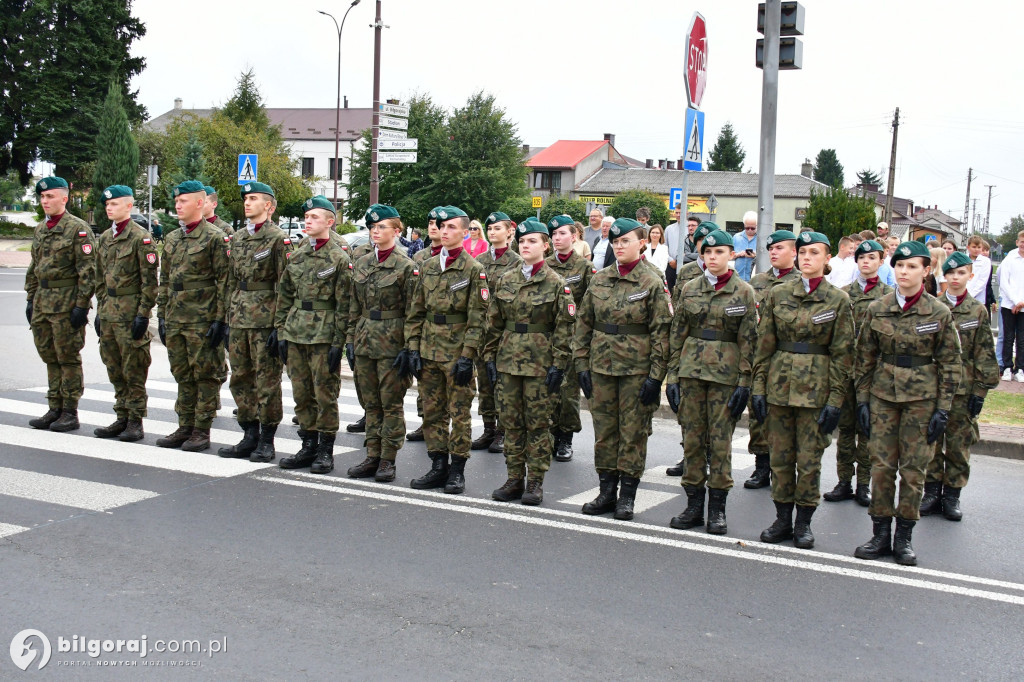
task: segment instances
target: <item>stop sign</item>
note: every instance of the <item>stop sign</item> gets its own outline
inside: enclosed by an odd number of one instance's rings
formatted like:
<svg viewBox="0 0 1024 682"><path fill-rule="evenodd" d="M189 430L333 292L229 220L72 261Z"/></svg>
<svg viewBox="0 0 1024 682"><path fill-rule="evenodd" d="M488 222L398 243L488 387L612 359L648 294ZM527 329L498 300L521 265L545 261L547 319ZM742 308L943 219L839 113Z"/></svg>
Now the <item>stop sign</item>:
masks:
<svg viewBox="0 0 1024 682"><path fill-rule="evenodd" d="M685 65L686 77L686 89L689 106L699 109L705 89L707 77L707 58L708 50L705 18L700 14L694 11L687 34L686 45Z"/></svg>

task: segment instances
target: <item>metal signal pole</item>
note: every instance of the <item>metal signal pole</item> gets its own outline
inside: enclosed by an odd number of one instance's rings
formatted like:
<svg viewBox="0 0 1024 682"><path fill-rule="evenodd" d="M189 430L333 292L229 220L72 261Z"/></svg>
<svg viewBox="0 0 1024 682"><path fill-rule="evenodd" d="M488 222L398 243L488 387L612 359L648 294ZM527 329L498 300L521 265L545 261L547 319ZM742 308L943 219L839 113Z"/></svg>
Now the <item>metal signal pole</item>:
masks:
<svg viewBox="0 0 1024 682"><path fill-rule="evenodd" d="M374 53L373 100L371 166L370 189L370 204L378 203L379 191L379 178L377 145L379 130L380 104L380 65L381 43L383 25L381 15L381 0L376 0L376 14L373 26L375 30Z"/></svg>

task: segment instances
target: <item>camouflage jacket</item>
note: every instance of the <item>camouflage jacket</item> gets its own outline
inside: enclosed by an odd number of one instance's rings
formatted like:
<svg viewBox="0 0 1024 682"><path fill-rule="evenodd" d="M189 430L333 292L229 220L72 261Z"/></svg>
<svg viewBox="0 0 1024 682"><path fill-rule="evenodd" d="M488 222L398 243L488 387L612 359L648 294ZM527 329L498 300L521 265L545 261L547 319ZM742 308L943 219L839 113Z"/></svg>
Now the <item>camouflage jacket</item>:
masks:
<svg viewBox="0 0 1024 682"><path fill-rule="evenodd" d="M972 394L985 399L988 391L997 387L999 382L999 367L995 354L989 315L985 306L968 294L960 305L955 305L944 294L939 300L951 309L952 318L960 339L963 376L957 388L956 395L965 395Z"/></svg>
<svg viewBox="0 0 1024 682"><path fill-rule="evenodd" d="M880 281L877 285L872 288L869 292L865 293L859 281L855 281L841 289L849 296L852 308L855 328L855 334L859 335L866 315L868 306L874 301L893 291L893 288Z"/></svg>
<svg viewBox="0 0 1024 682"><path fill-rule="evenodd" d="M233 236L236 232L234 228L228 223L222 219L218 216L214 216L214 220L212 224L229 236Z"/></svg>
<svg viewBox="0 0 1024 682"><path fill-rule="evenodd" d="M407 345L410 350L418 351L424 359L439 362L451 362L461 356L473 359L482 347L487 304L490 295L484 267L464 249L451 265L442 272L439 256L427 258L420 270L419 286L415 290L409 314Z"/></svg>
<svg viewBox="0 0 1024 682"><path fill-rule="evenodd" d="M348 309L349 321L346 342L354 344L356 354L374 359L393 358L405 347L406 329L408 322L408 308L418 282L419 269L399 246L382 263L378 262L376 252L363 255L354 265L352 291Z"/></svg>
<svg viewBox="0 0 1024 682"><path fill-rule="evenodd" d="M925 292L909 311L901 310L894 291L869 306L857 347L857 364L854 372L858 403L867 402L870 395L895 403L923 400L936 400L938 409L948 410L962 377L962 368L960 344L949 308ZM916 359L927 363L915 367L899 365Z"/></svg>
<svg viewBox="0 0 1024 682"><path fill-rule="evenodd" d="M572 333L576 307L569 287L557 273L546 265L528 279L523 275L521 267L510 270L499 278L488 311L483 356L485 360L496 362L497 370L505 374L521 376L545 376L548 368L553 366L566 371L570 366Z"/></svg>
<svg viewBox="0 0 1024 682"><path fill-rule="evenodd" d="M306 238L297 249L291 253L279 284L274 322L280 340L306 345L323 344L339 347L344 345L347 333L349 300L353 267L348 255L337 240L331 239L319 249L315 249Z"/></svg>
<svg viewBox="0 0 1024 682"><path fill-rule="evenodd" d="M686 284L704 275L703 262L691 261L679 269L675 286L672 295L673 310L678 310L681 306L683 296L682 291Z"/></svg>
<svg viewBox="0 0 1024 682"><path fill-rule="evenodd" d="M358 246L353 249L349 247L349 254L350 258L355 265L362 257L370 253L374 252L374 245L372 241L368 240L367 242Z"/></svg>
<svg viewBox="0 0 1024 682"><path fill-rule="evenodd" d="M137 315L148 319L156 303L158 259L150 234L131 220L116 238L114 229L109 229L99 237L96 252L97 287L96 292L98 315L102 321L131 322Z"/></svg>
<svg viewBox="0 0 1024 682"><path fill-rule="evenodd" d="M25 288L28 300L33 302L34 313L43 314L69 313L73 307L89 308L97 281L93 250L92 230L86 222L65 211L59 222L52 228L47 228L45 219L37 224L35 229L31 249L31 260L25 276Z"/></svg>
<svg viewBox="0 0 1024 682"><path fill-rule="evenodd" d="M485 252L479 255L476 259L482 266L489 282L496 283L501 275L508 271L521 267L523 261L520 256L509 248L497 260L493 256L493 250L489 249Z"/></svg>
<svg viewBox="0 0 1024 682"><path fill-rule="evenodd" d="M432 247L429 242L425 247L416 253L412 258L415 264L419 266L422 271L422 267L431 256L431 251ZM436 255L432 257L436 257Z"/></svg>
<svg viewBox="0 0 1024 682"><path fill-rule="evenodd" d="M805 293L802 278L772 286L760 307L759 338L754 360L752 395L766 395L768 403L783 406L818 408L827 405L838 408L842 406L852 368L855 339L851 305L847 295L823 279L812 293ZM789 344L809 344L811 348L785 350Z"/></svg>
<svg viewBox="0 0 1024 682"><path fill-rule="evenodd" d="M174 230L165 238L164 249L160 262L160 277L157 296L158 318L164 319L169 326L205 326L214 321L225 321L228 276L227 247L230 237L203 219L189 234L184 227Z"/></svg>
<svg viewBox="0 0 1024 682"><path fill-rule="evenodd" d="M758 274L752 277L749 283L754 290L756 307L760 308L761 304L771 289L785 282L801 280L801 273L795 266L791 271L781 278L776 277L774 269L771 269L766 272Z"/></svg>
<svg viewBox="0 0 1024 682"><path fill-rule="evenodd" d="M568 260L563 263L558 258L557 253L553 253L546 260L547 265L559 275L570 288L575 304L580 305L592 277L597 272L591 262L580 256L573 249Z"/></svg>
<svg viewBox="0 0 1024 682"><path fill-rule="evenodd" d="M274 325L278 285L292 250L291 241L277 225L268 220L255 234L250 234L245 226L232 235L227 252L229 265L227 286L228 294L228 324L231 328L248 329L271 329Z"/></svg>
<svg viewBox="0 0 1024 682"><path fill-rule="evenodd" d="M675 310L670 333L670 358L667 383L677 383L679 378L690 378L731 386L750 386L753 360L757 339L757 318L753 289L734 273L719 291L703 276L684 285L680 306Z"/></svg>
<svg viewBox="0 0 1024 682"><path fill-rule="evenodd" d="M672 318L671 305L666 289L659 278L649 269L639 264L629 274L621 276L617 267L603 268L593 275L578 311L573 340L573 351L576 372L587 370L613 376L647 375L660 381L666 376L669 353L668 335ZM616 329L625 325L627 329Z"/></svg>

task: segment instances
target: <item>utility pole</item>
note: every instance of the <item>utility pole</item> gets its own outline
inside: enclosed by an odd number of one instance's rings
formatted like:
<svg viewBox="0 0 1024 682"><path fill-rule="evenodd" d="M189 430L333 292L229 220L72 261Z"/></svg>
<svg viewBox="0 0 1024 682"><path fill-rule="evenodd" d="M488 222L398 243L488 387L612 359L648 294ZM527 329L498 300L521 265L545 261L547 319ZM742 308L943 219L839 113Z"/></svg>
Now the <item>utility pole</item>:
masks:
<svg viewBox="0 0 1024 682"><path fill-rule="evenodd" d="M887 185L887 197L885 206L884 221L892 228L893 195L898 131L899 123L899 107L896 107L892 127L892 142L889 171L889 175Z"/></svg>
<svg viewBox="0 0 1024 682"><path fill-rule="evenodd" d="M966 223L968 218L970 205L971 184L972 180L972 168L969 168L967 182L967 190L965 202L964 215L964 222Z"/></svg>
<svg viewBox="0 0 1024 682"><path fill-rule="evenodd" d="M977 232L976 226L977 214L977 205L978 199L974 197L973 201L971 217L970 228L973 232Z"/></svg>
<svg viewBox="0 0 1024 682"><path fill-rule="evenodd" d="M377 146L379 131L380 103L380 65L381 43L383 25L381 15L381 0L376 0L376 14L373 26L375 30L374 53L373 100L371 166L370 189L370 204L378 203L379 189L378 155Z"/></svg>
<svg viewBox="0 0 1024 682"><path fill-rule="evenodd" d="M996 185L985 185L988 189L988 200L987 207L984 224L984 232L987 236L989 233L989 222L991 207L992 190Z"/></svg>
<svg viewBox="0 0 1024 682"><path fill-rule="evenodd" d="M757 242L758 246L755 263L757 272L767 272L770 268L767 250L764 246L774 229L774 194L779 62L781 27L781 0L766 0L765 4L762 96L759 169Z"/></svg>

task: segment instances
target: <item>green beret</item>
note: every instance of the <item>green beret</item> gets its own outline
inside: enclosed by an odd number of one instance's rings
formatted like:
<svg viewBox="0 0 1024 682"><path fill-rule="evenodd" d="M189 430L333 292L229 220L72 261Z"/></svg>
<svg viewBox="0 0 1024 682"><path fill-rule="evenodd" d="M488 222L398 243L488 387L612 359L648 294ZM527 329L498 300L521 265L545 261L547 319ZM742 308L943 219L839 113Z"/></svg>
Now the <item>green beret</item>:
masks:
<svg viewBox="0 0 1024 682"><path fill-rule="evenodd" d="M855 251L855 261L861 256L873 252L877 252L884 253L884 247L878 242L874 240L865 240L860 243Z"/></svg>
<svg viewBox="0 0 1024 682"><path fill-rule="evenodd" d="M797 239L797 249L802 248L801 247L817 243L826 245L831 251L831 244L827 236L819 232L811 231L803 231Z"/></svg>
<svg viewBox="0 0 1024 682"><path fill-rule="evenodd" d="M504 221L508 222L512 219L505 213L498 211L489 214L485 221L485 226L489 226L494 223Z"/></svg>
<svg viewBox="0 0 1024 682"><path fill-rule="evenodd" d="M304 211L308 211L314 209L324 209L336 215L336 209L332 202L322 195L317 195L304 202L303 207Z"/></svg>
<svg viewBox="0 0 1024 682"><path fill-rule="evenodd" d="M205 194L205 189L203 184L194 180L189 180L181 183L173 188L173 195L175 198L183 194L199 193L201 192Z"/></svg>
<svg viewBox="0 0 1024 682"><path fill-rule="evenodd" d="M437 220L440 211L446 207L442 206L438 206L429 211L428 218L431 220Z"/></svg>
<svg viewBox="0 0 1024 682"><path fill-rule="evenodd" d="M467 214L458 207L449 205L437 208L438 221L442 222L459 217L468 217Z"/></svg>
<svg viewBox="0 0 1024 682"><path fill-rule="evenodd" d="M134 193L131 187L123 185L113 185L108 187L104 190L102 198L104 205L108 199L126 197L134 197Z"/></svg>
<svg viewBox="0 0 1024 682"><path fill-rule="evenodd" d="M272 197L275 197L274 191L269 185L258 182L248 182L242 186L241 195L244 198L247 194L258 193L266 194Z"/></svg>
<svg viewBox="0 0 1024 682"><path fill-rule="evenodd" d="M615 239L643 227L643 224L633 219L627 218L617 218L613 223L611 227L609 236L611 240Z"/></svg>
<svg viewBox="0 0 1024 682"><path fill-rule="evenodd" d="M548 222L548 227L551 232L558 228L567 225L571 226L575 224L574 220L571 216L564 214L553 216L553 218Z"/></svg>
<svg viewBox="0 0 1024 682"><path fill-rule="evenodd" d="M549 235L548 227L544 223L533 217L529 217L517 226L517 239L531 233L539 233Z"/></svg>
<svg viewBox="0 0 1024 682"><path fill-rule="evenodd" d="M378 222L392 218L400 218L399 212L393 207L382 204L373 204L367 210L364 217L367 228Z"/></svg>
<svg viewBox="0 0 1024 682"><path fill-rule="evenodd" d="M719 230L718 226L714 223L708 221L704 221L699 224L693 235L693 240L695 244L703 239L712 232Z"/></svg>
<svg viewBox="0 0 1024 682"><path fill-rule="evenodd" d="M942 269L943 273L965 266L973 264L969 257L966 253L959 251L955 251L947 257L943 264Z"/></svg>
<svg viewBox="0 0 1024 682"><path fill-rule="evenodd" d="M928 259L930 265L931 255L927 247L923 243L915 241L906 241L897 246L890 260L890 265L894 266L898 261L910 258L921 257Z"/></svg>
<svg viewBox="0 0 1024 682"><path fill-rule="evenodd" d="M217 190L213 187L208 185L204 185L204 190L207 195L207 196L215 194L217 194Z"/></svg>
<svg viewBox="0 0 1024 682"><path fill-rule="evenodd" d="M718 229L711 232L704 238L701 245L701 254L707 247L720 246L728 246L731 248L734 246L732 236L726 231Z"/></svg>
<svg viewBox="0 0 1024 682"><path fill-rule="evenodd" d="M796 236L792 231L786 230L777 230L770 235L767 240L767 246L769 247L776 243L779 243L785 241L796 241Z"/></svg>
<svg viewBox="0 0 1024 682"><path fill-rule="evenodd" d="M66 180L60 177L52 176L42 178L39 182L36 183L36 192L40 193L47 190L64 188L62 189L69 189L69 186Z"/></svg>

